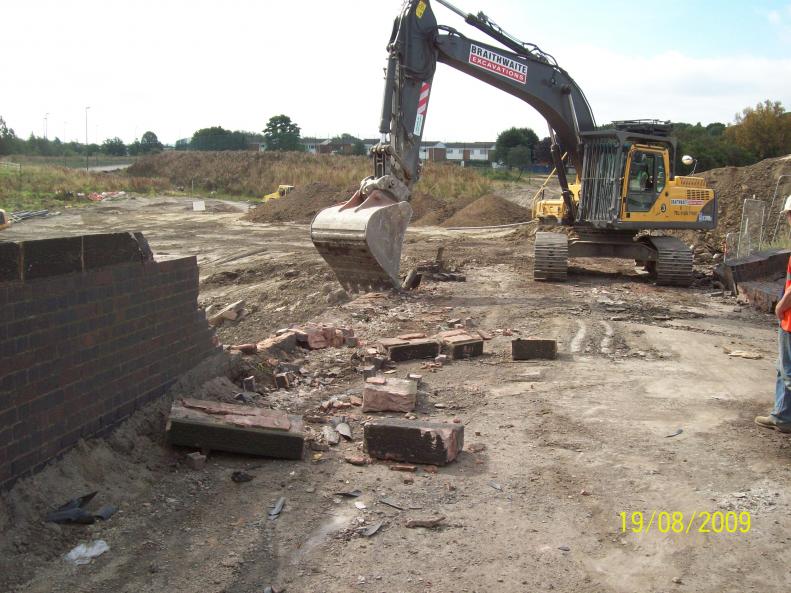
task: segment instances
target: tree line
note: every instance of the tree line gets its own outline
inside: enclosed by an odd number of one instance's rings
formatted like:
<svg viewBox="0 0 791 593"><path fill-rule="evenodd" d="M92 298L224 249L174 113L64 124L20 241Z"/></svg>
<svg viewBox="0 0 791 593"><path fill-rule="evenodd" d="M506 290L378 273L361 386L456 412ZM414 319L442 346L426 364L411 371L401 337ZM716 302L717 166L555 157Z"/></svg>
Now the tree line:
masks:
<svg viewBox="0 0 791 593"><path fill-rule="evenodd" d="M781 102L767 100L752 107L748 107L736 115L733 124L712 123L705 126L701 124L673 123L673 136L677 139L676 168L680 171L682 155L689 154L697 160L697 170L701 171L726 166L746 166L767 158L782 156L791 153L791 112L786 112ZM539 139L535 132L528 128L511 128L498 135L493 159L511 168L523 169L535 163L552 165L550 137ZM605 128L612 127L609 123Z"/></svg>
<svg viewBox="0 0 791 593"><path fill-rule="evenodd" d="M767 100L736 114L733 124L713 123L707 124L674 123L674 135L678 142L676 167L681 170L681 157L686 153L696 158L698 171L730 165L745 166L763 159L791 153L791 113L787 113L780 102ZM262 132L234 131L215 126L198 130L188 139L179 140L175 146L176 150L214 151L219 150L247 150L252 143L262 143L268 151L304 151L300 127L287 116L282 114L271 117ZM127 145L118 137L108 138L101 144L82 144L78 142L64 142L57 138L51 140L31 134L27 140L19 138L0 116L0 155L15 154L57 156L105 154L118 156L151 154L161 151L164 147L152 130L145 132L142 137ZM509 167L523 169L534 163L551 165L550 140L547 136L541 139L530 128L511 128L500 133L497 138L493 159ZM350 134L345 133L330 139L331 145L343 148L345 154L366 154L362 140Z"/></svg>

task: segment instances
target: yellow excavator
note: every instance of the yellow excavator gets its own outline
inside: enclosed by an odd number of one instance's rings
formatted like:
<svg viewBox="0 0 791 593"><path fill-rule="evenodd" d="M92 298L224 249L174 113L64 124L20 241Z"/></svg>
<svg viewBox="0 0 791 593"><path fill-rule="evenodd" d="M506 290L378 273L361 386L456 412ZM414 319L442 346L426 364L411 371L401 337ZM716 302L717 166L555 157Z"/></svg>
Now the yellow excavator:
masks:
<svg viewBox="0 0 791 593"><path fill-rule="evenodd" d="M263 203L273 200L279 199L287 195L296 186L288 185L282 185L281 183L276 191L266 195L262 199Z"/></svg>
<svg viewBox="0 0 791 593"><path fill-rule="evenodd" d="M571 233L540 232L535 235L535 280L565 280L569 257L610 257L634 259L655 276L657 283L686 286L693 280L693 253L680 239L644 233L664 229L713 229L716 224L717 207L715 195L702 178L675 174L676 146L671 123L654 120L624 120L602 129L597 128L590 106L581 89L551 55L510 35L482 13L475 15L463 12L445 0L437 1L503 46L499 47L467 38L453 28L438 25L428 0L408 0L395 22L391 36L380 127L381 141L372 149L373 175L363 180L359 189L348 202L320 211L311 224L311 239L347 291L378 290L399 286L399 264L404 235L411 216L410 195L421 174L419 152L436 64L441 62L525 101L542 115L548 123L554 165L562 194L562 204L556 211L559 224L571 228ZM567 152L568 163L560 157Z"/></svg>

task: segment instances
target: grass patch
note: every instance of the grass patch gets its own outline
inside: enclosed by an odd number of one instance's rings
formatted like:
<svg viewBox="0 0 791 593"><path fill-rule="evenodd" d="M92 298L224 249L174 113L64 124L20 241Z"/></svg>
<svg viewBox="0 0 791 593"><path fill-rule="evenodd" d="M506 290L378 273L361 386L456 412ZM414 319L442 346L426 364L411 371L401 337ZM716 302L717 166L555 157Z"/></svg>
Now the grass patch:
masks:
<svg viewBox="0 0 791 593"><path fill-rule="evenodd" d="M88 194L92 192L115 191L124 191L144 194L164 191L170 188L170 184L165 180L161 179L134 177L123 174L91 173L78 170L52 166L23 166L19 172L9 169L0 168L0 207L9 212L25 210L53 209L81 205L91 202L77 197L78 193Z"/></svg>
<svg viewBox="0 0 791 593"><path fill-rule="evenodd" d="M299 187L318 182L341 190L359 185L362 179L372 174L371 160L366 157L296 153L225 151L219 152L180 152L172 151L141 158L128 170L129 174L151 177L166 177L174 186L187 193L216 192L216 196L234 196L256 200L277 189L278 184L287 184ZM429 162L425 164L421 179L415 190L446 200L474 199L490 193L505 183L491 178L482 173L487 169L462 168L455 164Z"/></svg>

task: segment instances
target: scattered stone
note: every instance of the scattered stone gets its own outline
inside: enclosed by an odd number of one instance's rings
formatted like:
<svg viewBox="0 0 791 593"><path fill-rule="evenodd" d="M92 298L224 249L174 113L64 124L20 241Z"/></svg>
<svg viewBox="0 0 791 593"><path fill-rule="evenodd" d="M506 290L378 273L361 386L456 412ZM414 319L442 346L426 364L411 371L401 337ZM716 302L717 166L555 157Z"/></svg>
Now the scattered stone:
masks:
<svg viewBox="0 0 791 593"><path fill-rule="evenodd" d="M332 427L328 425L322 426L322 437L325 443L332 446L339 444L340 440L340 436L336 430Z"/></svg>
<svg viewBox="0 0 791 593"><path fill-rule="evenodd" d="M195 470L201 470L205 468L207 457L199 452L193 452L186 455L185 460L186 463L189 468Z"/></svg>
<svg viewBox="0 0 791 593"><path fill-rule="evenodd" d="M446 364L449 362L449 357L445 354L439 354L434 358L434 362L437 364L441 365Z"/></svg>
<svg viewBox="0 0 791 593"><path fill-rule="evenodd" d="M367 383L365 384L376 385L383 385L387 383L387 378L386 378L382 376L374 376L372 377L366 378L365 382Z"/></svg>
<svg viewBox="0 0 791 593"><path fill-rule="evenodd" d="M241 312L244 308L245 302L244 300L240 300L233 303L222 309L217 313L211 316L208 320L209 324L213 326L219 326L226 320L235 320L239 317Z"/></svg>
<svg viewBox="0 0 791 593"><path fill-rule="evenodd" d="M417 385L414 381L392 378L387 378L384 384L376 384L366 383L363 393L362 412L380 412L384 411L403 412L409 412L415 409L417 393Z"/></svg>
<svg viewBox="0 0 791 593"><path fill-rule="evenodd" d="M415 472L417 468L415 465L401 464L394 464L390 466L390 470L394 471L411 472Z"/></svg>
<svg viewBox="0 0 791 593"><path fill-rule="evenodd" d="M247 472L241 471L234 471L231 476L231 480L236 483L245 483L253 480L253 476Z"/></svg>
<svg viewBox="0 0 791 593"><path fill-rule="evenodd" d="M368 423L364 429L364 440L367 452L373 457L388 460L436 465L444 465L454 460L463 447L464 427L460 425L419 421L415 422L401 419L383 418Z"/></svg>
<svg viewBox="0 0 791 593"><path fill-rule="evenodd" d="M340 422L336 427L336 431L347 440L352 440L352 435L351 428L348 423L344 422Z"/></svg>
<svg viewBox="0 0 791 593"><path fill-rule="evenodd" d="M512 360L519 360L546 359L555 359L557 356L557 344L555 340L536 339L534 338L524 339L518 338L511 341L512 347Z"/></svg>
<svg viewBox="0 0 791 593"><path fill-rule="evenodd" d="M366 457L362 455L350 454L344 455L344 459L347 463L358 466L363 466L368 464L368 461Z"/></svg>
<svg viewBox="0 0 791 593"><path fill-rule="evenodd" d="M566 552L570 551L570 547L565 545L562 545L557 548L560 550Z"/></svg>
<svg viewBox="0 0 791 593"><path fill-rule="evenodd" d="M403 477L403 483L406 484L410 485L414 483L414 477L410 475L407 475Z"/></svg>
<svg viewBox="0 0 791 593"><path fill-rule="evenodd" d="M410 519L406 521L406 528L416 528L420 527L427 528L432 528L436 527L446 520L444 516L437 516L437 517L426 519Z"/></svg>
<svg viewBox="0 0 791 593"><path fill-rule="evenodd" d="M249 392L256 392L256 384L254 376L249 376L242 379L242 387L244 391Z"/></svg>
<svg viewBox="0 0 791 593"><path fill-rule="evenodd" d="M396 337L400 340L408 341L411 340L422 339L427 337L425 333L408 333L406 334L399 335Z"/></svg>
<svg viewBox="0 0 791 593"><path fill-rule="evenodd" d="M232 351L237 351L245 355L251 355L256 354L258 350L256 344L248 343L250 344L232 345L228 349Z"/></svg>
<svg viewBox="0 0 791 593"><path fill-rule="evenodd" d="M276 357L280 354L293 352L297 346L297 336L295 332L291 331L290 331L268 338L257 343L256 346L258 352L268 357Z"/></svg>

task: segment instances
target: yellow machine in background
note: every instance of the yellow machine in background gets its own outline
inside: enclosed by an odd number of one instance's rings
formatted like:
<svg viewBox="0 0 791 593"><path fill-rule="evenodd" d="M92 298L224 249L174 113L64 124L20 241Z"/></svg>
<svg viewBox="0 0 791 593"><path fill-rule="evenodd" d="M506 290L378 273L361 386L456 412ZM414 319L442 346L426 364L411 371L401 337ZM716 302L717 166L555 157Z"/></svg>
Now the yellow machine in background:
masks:
<svg viewBox="0 0 791 593"><path fill-rule="evenodd" d="M262 198L263 202L267 202L271 200L279 199L283 197L293 190L295 186L289 185L279 185L277 191L271 193L266 195Z"/></svg>

